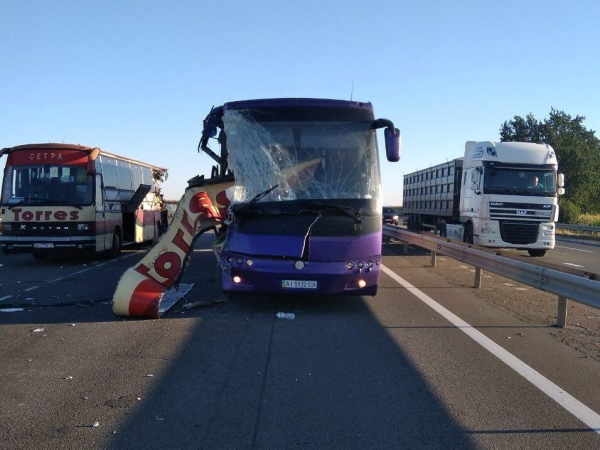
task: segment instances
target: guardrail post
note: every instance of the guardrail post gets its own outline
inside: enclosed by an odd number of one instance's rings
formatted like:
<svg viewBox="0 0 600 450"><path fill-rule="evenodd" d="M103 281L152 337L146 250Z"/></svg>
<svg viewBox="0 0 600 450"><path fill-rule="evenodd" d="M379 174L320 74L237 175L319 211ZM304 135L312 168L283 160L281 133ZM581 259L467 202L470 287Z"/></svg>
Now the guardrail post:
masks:
<svg viewBox="0 0 600 450"><path fill-rule="evenodd" d="M435 267L436 265L436 260L437 252L433 251L431 253L431 267Z"/></svg>
<svg viewBox="0 0 600 450"><path fill-rule="evenodd" d="M476 267L475 270L475 288L480 288L481 286L482 271L480 267Z"/></svg>
<svg viewBox="0 0 600 450"><path fill-rule="evenodd" d="M558 299L558 314L557 327L562 328L566 326L567 316L567 298L563 296L559 296Z"/></svg>

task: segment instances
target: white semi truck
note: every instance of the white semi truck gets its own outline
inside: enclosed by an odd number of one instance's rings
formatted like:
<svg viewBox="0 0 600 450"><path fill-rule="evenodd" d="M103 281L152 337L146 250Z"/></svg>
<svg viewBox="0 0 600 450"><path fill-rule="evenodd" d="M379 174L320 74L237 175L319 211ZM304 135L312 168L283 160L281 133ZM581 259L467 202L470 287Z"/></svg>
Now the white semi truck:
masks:
<svg viewBox="0 0 600 450"><path fill-rule="evenodd" d="M416 232L431 227L442 236L487 247L525 249L531 256L540 257L555 246L555 223L558 217L558 196L564 194L564 175L558 173L557 157L552 147L546 144L515 142L478 142L468 141L465 145L464 157L404 175L403 196L403 209L408 218L408 228Z"/></svg>

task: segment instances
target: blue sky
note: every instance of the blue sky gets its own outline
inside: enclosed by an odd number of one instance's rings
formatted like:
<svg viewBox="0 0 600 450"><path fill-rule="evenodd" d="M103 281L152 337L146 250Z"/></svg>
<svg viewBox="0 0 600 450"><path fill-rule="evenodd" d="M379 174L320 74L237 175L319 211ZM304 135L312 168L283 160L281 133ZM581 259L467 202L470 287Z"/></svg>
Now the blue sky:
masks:
<svg viewBox="0 0 600 450"><path fill-rule="evenodd" d="M196 152L203 120L211 107L235 100L276 97L318 97L372 101L376 116L392 119L403 135L403 153L400 163L387 163L380 143L385 204L401 205L402 174L461 156L466 140L498 140L502 122L531 113L539 120L547 118L551 108L586 117L585 127L600 130L600 3L596 0L571 1L426 1L382 0L377 2L332 0L162 1L64 1L0 0L0 148L34 142L63 142L93 146L168 168L170 175L162 190L168 199L180 199L189 179L198 174L209 176L212 159Z"/></svg>

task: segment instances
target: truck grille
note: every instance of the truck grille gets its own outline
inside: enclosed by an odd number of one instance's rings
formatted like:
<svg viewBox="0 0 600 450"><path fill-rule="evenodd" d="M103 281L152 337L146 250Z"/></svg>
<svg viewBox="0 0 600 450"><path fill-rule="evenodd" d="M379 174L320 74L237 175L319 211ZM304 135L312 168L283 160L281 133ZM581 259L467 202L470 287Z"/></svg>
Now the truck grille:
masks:
<svg viewBox="0 0 600 450"><path fill-rule="evenodd" d="M553 216L553 204L547 204L519 203L501 202L494 201L496 202L490 202L490 218L497 220L506 220L515 219L521 221L544 222L550 222Z"/></svg>
<svg viewBox="0 0 600 450"><path fill-rule="evenodd" d="M537 239L539 230L539 224L530 222L512 222L500 221L500 231L503 242L520 245L535 243Z"/></svg>

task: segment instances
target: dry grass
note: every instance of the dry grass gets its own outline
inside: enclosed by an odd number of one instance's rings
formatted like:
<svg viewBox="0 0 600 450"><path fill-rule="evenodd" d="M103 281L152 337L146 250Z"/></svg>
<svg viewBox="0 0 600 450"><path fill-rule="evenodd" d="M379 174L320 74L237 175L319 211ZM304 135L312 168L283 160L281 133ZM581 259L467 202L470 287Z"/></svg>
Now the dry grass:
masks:
<svg viewBox="0 0 600 450"><path fill-rule="evenodd" d="M580 225L591 226L600 227L600 214L581 214L577 219L575 224Z"/></svg>

